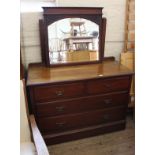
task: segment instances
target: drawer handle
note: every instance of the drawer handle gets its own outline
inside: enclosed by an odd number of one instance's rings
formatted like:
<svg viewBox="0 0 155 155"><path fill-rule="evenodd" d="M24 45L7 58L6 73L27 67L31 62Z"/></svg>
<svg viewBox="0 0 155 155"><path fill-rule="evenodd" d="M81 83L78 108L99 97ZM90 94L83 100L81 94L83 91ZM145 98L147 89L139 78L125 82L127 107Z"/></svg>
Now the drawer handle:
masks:
<svg viewBox="0 0 155 155"><path fill-rule="evenodd" d="M103 117L104 122L105 121L110 119L108 118L110 118L108 114L105 114Z"/></svg>
<svg viewBox="0 0 155 155"><path fill-rule="evenodd" d="M67 123L64 122L63 122L56 123L57 126L62 127Z"/></svg>
<svg viewBox="0 0 155 155"><path fill-rule="evenodd" d="M59 112L63 112L65 108L64 106L59 106L61 107L56 107L56 110Z"/></svg>
<svg viewBox="0 0 155 155"><path fill-rule="evenodd" d="M63 96L64 91L56 91L56 95L59 96Z"/></svg>
<svg viewBox="0 0 155 155"><path fill-rule="evenodd" d="M105 98L104 103L108 105L108 104L112 103L112 99L106 99Z"/></svg>

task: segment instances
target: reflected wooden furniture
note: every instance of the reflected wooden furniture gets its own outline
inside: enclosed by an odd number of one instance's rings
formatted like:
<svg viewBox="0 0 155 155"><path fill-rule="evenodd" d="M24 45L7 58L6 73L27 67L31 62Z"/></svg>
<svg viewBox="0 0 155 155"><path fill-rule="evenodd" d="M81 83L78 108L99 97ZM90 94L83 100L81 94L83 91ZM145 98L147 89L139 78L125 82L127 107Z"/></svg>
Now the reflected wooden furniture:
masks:
<svg viewBox="0 0 155 155"><path fill-rule="evenodd" d="M94 51L79 51L77 52L68 52L67 55L66 60L67 58L67 62L73 62L78 61L76 62L80 61L78 62L82 61L86 61L85 62L89 61L93 61L98 60L98 52Z"/></svg>
<svg viewBox="0 0 155 155"><path fill-rule="evenodd" d="M75 50L89 50L89 44L92 44L92 48L94 51L94 41L95 37L91 36L75 36L75 37L73 36L71 37L65 38L62 40L66 42L65 43L68 51L69 50L74 50L74 44L75 46ZM79 47L77 46L80 45Z"/></svg>
<svg viewBox="0 0 155 155"><path fill-rule="evenodd" d="M35 116L37 123L42 134L47 144L53 144L86 137L93 136L104 133L120 130L125 128L126 120L126 112L128 103L130 87L131 83L131 79L133 72L123 66L119 63L115 61L105 61L104 63L98 64L71 66L52 68L48 68L41 64L33 64L29 65L28 73L27 86L29 92L31 107Z"/></svg>
<svg viewBox="0 0 155 155"><path fill-rule="evenodd" d="M99 59L99 56L97 51L92 51L88 50L90 51L77 51L79 52L71 51L70 52L68 51L61 52L54 54L55 53L51 53L51 57L53 57L52 60L53 58L53 63L55 62L56 64L59 60L59 63L67 63L65 62L69 63L72 62L70 63L77 62L81 62L94 61Z"/></svg>
<svg viewBox="0 0 155 155"><path fill-rule="evenodd" d="M47 147L41 134L39 130L35 120L34 115L29 115L27 107L27 100L25 90L25 82L24 80L20 80L20 122L21 120L20 125L20 155L30 155L28 154L34 155L49 155ZM31 138L32 136L32 140Z"/></svg>
<svg viewBox="0 0 155 155"><path fill-rule="evenodd" d="M78 27L79 28L79 32L76 33L81 35L79 36L86 35L85 22L79 21L72 21L70 22L71 30L71 35L74 36L77 34L74 34L74 30L76 30L73 28ZM82 30L83 28L83 32Z"/></svg>

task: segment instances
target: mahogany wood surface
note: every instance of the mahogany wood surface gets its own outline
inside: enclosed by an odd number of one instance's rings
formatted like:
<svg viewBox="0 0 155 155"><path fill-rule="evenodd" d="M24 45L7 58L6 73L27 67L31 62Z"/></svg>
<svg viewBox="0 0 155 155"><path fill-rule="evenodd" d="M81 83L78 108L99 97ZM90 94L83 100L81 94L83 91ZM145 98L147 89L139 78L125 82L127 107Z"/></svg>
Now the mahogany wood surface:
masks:
<svg viewBox="0 0 155 155"><path fill-rule="evenodd" d="M122 106L121 107L106 109L89 111L88 113L86 110L86 112L71 114L58 116L52 117L38 118L38 125L43 133L43 134L48 132L55 133L56 133L68 130L76 129L99 124L103 124L120 120L124 120L125 119L125 115L124 110L126 107Z"/></svg>
<svg viewBox="0 0 155 155"><path fill-rule="evenodd" d="M130 77L128 76L124 76L122 77L118 77L106 79L99 79L91 80L91 81L89 80L87 84L87 93L89 94L93 94L106 93L110 92L127 90L130 86Z"/></svg>
<svg viewBox="0 0 155 155"><path fill-rule="evenodd" d="M133 72L118 62L114 61L105 61L100 64L95 64L72 66L68 66L53 68L45 67L45 65L41 64L30 64L28 69L27 86L38 85L53 83L67 82L72 81L86 80L91 79L99 79L112 77L128 75L132 75L134 73Z"/></svg>
<svg viewBox="0 0 155 155"><path fill-rule="evenodd" d="M51 10L51 7L43 7L44 11L44 15L55 14L59 15L66 14L72 15L73 14L87 14L85 15L89 14L91 15L93 14L98 15L102 14L102 11L103 7L53 7Z"/></svg>
<svg viewBox="0 0 155 155"><path fill-rule="evenodd" d="M86 111L90 111L94 110L107 108L109 107L113 107L117 106L124 105L125 102L127 102L128 94L127 92L119 92L115 93L107 94L102 95L104 94L99 95L82 97L70 99L62 100L47 102L37 103L36 101L37 117L45 117L61 115L68 114L78 113Z"/></svg>
<svg viewBox="0 0 155 155"><path fill-rule="evenodd" d="M45 42L44 30L45 32L45 24L43 20L41 18L39 21L39 27L40 39L41 47L40 45L41 49L41 53L42 63L45 64L46 64L47 60L45 53L46 48L45 44L44 40Z"/></svg>
<svg viewBox="0 0 155 155"><path fill-rule="evenodd" d="M104 60L104 49L105 39L106 23L106 19L104 18L102 18L102 12L103 8L101 7L43 7L43 18L44 19L40 20L39 26L40 28L40 32L42 55L42 59L45 64L49 67L55 66L62 66L75 65L82 64L99 63ZM95 23L99 26L99 60L88 61L88 59L87 59L83 61L78 61L59 63L54 63L50 64L49 52L48 28L49 25L57 21L66 18L83 18L91 21Z"/></svg>
<svg viewBox="0 0 155 155"><path fill-rule="evenodd" d="M84 94L84 84L81 82L77 82L75 83L59 85L58 84L56 85L42 86L38 86L34 88L34 93L35 101L51 101L60 99L73 97L80 96Z"/></svg>
<svg viewBox="0 0 155 155"><path fill-rule="evenodd" d="M59 133L52 134L48 134L44 136L45 142L46 140L47 145L61 143L59 142L64 142L74 140L80 139L81 137L84 138L92 136L94 136L105 133L121 130L125 129L125 121L123 120L124 121L119 121L111 123L105 124L106 125L100 124L101 125L92 126L80 129L73 130Z"/></svg>
<svg viewBox="0 0 155 155"><path fill-rule="evenodd" d="M53 68L48 68L42 64L33 64L29 65L28 74L27 85L28 91L30 98L30 103L38 125L41 132L47 144L51 144L60 143L65 141L72 140L104 133L122 129L126 128L125 127L125 119L129 97L129 92L131 83L131 79L133 72L128 69L119 63L115 61L105 61L100 64L94 64L74 66L69 66Z"/></svg>

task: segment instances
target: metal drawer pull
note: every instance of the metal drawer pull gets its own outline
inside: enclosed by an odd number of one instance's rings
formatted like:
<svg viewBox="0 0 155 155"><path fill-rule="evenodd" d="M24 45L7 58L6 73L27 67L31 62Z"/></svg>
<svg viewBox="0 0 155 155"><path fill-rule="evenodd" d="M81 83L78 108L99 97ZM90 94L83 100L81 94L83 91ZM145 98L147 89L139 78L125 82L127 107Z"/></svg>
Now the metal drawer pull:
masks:
<svg viewBox="0 0 155 155"><path fill-rule="evenodd" d="M61 107L56 107L56 110L59 112L63 112L65 108L64 106L59 106Z"/></svg>
<svg viewBox="0 0 155 155"><path fill-rule="evenodd" d="M59 122L61 123L56 123L57 126L62 127L67 123L64 122Z"/></svg>
<svg viewBox="0 0 155 155"><path fill-rule="evenodd" d="M109 120L110 116L107 114L106 113L103 117L104 120Z"/></svg>
<svg viewBox="0 0 155 155"><path fill-rule="evenodd" d="M109 104L112 103L112 99L105 99L104 102L105 104Z"/></svg>
<svg viewBox="0 0 155 155"><path fill-rule="evenodd" d="M56 91L56 95L59 96L63 96L64 91Z"/></svg>

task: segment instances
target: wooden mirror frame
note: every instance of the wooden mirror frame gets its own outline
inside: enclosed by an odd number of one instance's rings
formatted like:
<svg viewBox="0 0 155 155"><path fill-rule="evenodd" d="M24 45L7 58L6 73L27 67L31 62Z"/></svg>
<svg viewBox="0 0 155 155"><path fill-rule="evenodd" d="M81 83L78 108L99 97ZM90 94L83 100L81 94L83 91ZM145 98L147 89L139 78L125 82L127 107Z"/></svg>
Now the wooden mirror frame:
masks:
<svg viewBox="0 0 155 155"><path fill-rule="evenodd" d="M98 7L43 7L43 19L39 20L40 35L41 49L42 57L42 61L45 65L49 67L54 66L61 66L72 65L85 64L100 63L103 61L104 57L105 36L106 30L106 18L102 18L102 9L104 8ZM83 18L91 21L95 23L99 26L99 60L93 61L78 62L68 63L54 64L50 64L49 56L48 37L48 26L53 23L57 21L66 18Z"/></svg>

